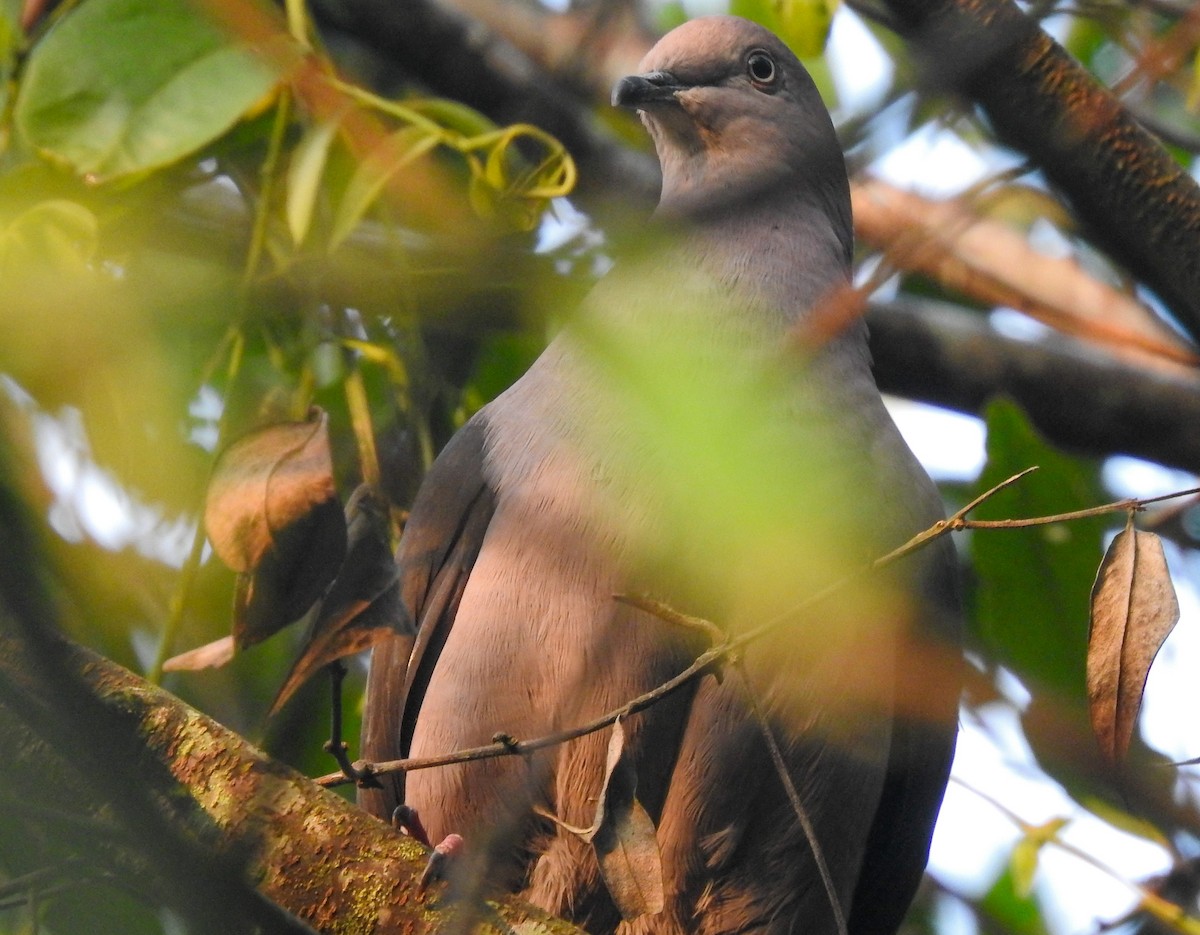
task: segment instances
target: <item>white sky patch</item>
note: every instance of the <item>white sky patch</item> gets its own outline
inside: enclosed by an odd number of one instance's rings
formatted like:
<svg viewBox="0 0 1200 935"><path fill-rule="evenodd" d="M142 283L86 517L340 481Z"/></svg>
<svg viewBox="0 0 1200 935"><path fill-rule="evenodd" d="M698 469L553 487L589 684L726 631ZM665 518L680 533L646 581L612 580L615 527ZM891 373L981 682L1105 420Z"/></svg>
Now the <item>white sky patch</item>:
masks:
<svg viewBox="0 0 1200 935"><path fill-rule="evenodd" d="M1016 159L993 149L986 157L977 147L965 141L951 128L932 122L918 129L898 145L891 148L870 166L871 173L888 182L927 197L944 198L956 195L993 173L1016 164Z"/></svg>
<svg viewBox="0 0 1200 935"><path fill-rule="evenodd" d="M585 238L589 244L603 241L603 235L592 224L590 217L576 208L568 198L554 198L550 204L550 210L544 213L539 227L535 249L535 253L547 253L561 249L577 237Z"/></svg>
<svg viewBox="0 0 1200 935"><path fill-rule="evenodd" d="M913 452L936 480L970 481L977 477L984 463L986 433L984 423L977 418L915 401L893 397L884 397L889 411Z"/></svg>
<svg viewBox="0 0 1200 935"><path fill-rule="evenodd" d="M1170 469L1156 463L1128 456L1119 455L1108 458L1103 466L1102 477L1104 484L1118 496L1145 498L1157 496L1188 489L1198 486L1196 476L1185 471Z"/></svg>
<svg viewBox="0 0 1200 935"><path fill-rule="evenodd" d="M894 71L893 63L857 15L845 5L841 5L834 16L826 51L827 60L836 88L841 109L851 113L858 113L878 106L883 95L891 83Z"/></svg>
<svg viewBox="0 0 1200 935"><path fill-rule="evenodd" d="M212 386L205 384L200 387L196 395L188 404L188 414L196 423L190 428L188 437L191 442L210 452L215 451L219 438L219 422L223 412L223 401L220 395Z"/></svg>
<svg viewBox="0 0 1200 935"><path fill-rule="evenodd" d="M1021 834L1011 819L979 794L995 799L1031 825L1062 817L1071 819L1061 838L1105 863L1122 878L1134 880L1164 871L1171 862L1163 848L1110 826L1077 806L1060 786L1041 773L1022 735L1016 710L1007 704L988 704L979 709L980 722L964 716L954 771L934 836L930 865L931 872L952 890L968 896L982 896L1002 870ZM1093 929L1097 919L1112 919L1131 909L1137 902L1134 892L1111 876L1059 848L1049 846L1043 850L1035 883L1038 897L1046 908L1053 932L1078 932Z"/></svg>
<svg viewBox="0 0 1200 935"><path fill-rule="evenodd" d="M1200 681L1196 677L1196 661L1200 655L1200 557L1193 550L1185 554L1166 543L1166 553L1180 607L1180 620L1156 656L1147 680L1140 720L1140 731L1145 742L1175 762L1200 756L1200 738L1195 729L1193 713L1200 708ZM1192 767L1180 773L1193 785L1200 780L1200 768Z"/></svg>
<svg viewBox="0 0 1200 935"><path fill-rule="evenodd" d="M166 518L160 508L142 502L93 460L81 413L73 407L65 407L55 415L38 409L35 401L16 384L5 378L0 387L29 418L40 469L46 484L54 496L46 517L52 528L67 541L78 542L86 537L109 550L132 548L145 557L180 568L189 553L196 526L187 517Z"/></svg>
<svg viewBox="0 0 1200 935"><path fill-rule="evenodd" d="M1021 312L1012 309L998 308L988 315L989 325L1002 336L1018 340L1035 341L1055 333L1053 329Z"/></svg>

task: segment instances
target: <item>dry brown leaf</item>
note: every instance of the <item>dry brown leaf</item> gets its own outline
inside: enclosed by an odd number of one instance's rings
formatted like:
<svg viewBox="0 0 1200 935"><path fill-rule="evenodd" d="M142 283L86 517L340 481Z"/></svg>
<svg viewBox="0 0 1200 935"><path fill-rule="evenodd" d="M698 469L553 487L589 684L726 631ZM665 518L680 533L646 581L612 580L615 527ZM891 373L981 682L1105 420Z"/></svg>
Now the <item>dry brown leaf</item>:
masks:
<svg viewBox="0 0 1200 935"><path fill-rule="evenodd" d="M227 636L167 659L162 666L163 671L193 671L209 668L219 668L228 663L233 657L235 650L235 644L232 636Z"/></svg>
<svg viewBox="0 0 1200 935"><path fill-rule="evenodd" d="M272 424L235 442L219 456L209 486L205 512L205 527L216 554L240 575L235 596L233 636L239 649L255 644L304 615L325 592L341 564L346 550L346 525L334 482L326 415L314 407L307 421Z"/></svg>
<svg viewBox="0 0 1200 935"><path fill-rule="evenodd" d="M273 531L274 541L251 573L239 575L239 584L235 592L233 634L239 650L257 643L304 616L324 594L337 573L346 552L347 534L342 507L335 498L320 504L285 527Z"/></svg>
<svg viewBox="0 0 1200 935"><path fill-rule="evenodd" d="M315 408L307 421L272 424L234 442L218 457L209 483L204 518L205 528L213 549L225 564L237 572L252 572L274 542L276 533L324 502L336 498L325 412Z"/></svg>
<svg viewBox="0 0 1200 935"><path fill-rule="evenodd" d="M664 886L661 859L653 822L636 797L637 774L633 764L625 755L623 726L619 719L614 723L608 750L604 785L600 795L594 825L587 838L594 848L605 884L623 918L627 920L661 912L664 906Z"/></svg>
<svg viewBox="0 0 1200 935"><path fill-rule="evenodd" d="M338 573L322 601L303 646L272 706L271 713L277 712L297 689L315 672L335 660L369 648L402 617L397 567L392 553L388 505L372 487L363 483L353 493L345 508L345 520L348 531L346 553Z"/></svg>
<svg viewBox="0 0 1200 935"><path fill-rule="evenodd" d="M1199 361L1196 352L1137 299L1090 276L1072 259L1053 258L1034 250L1020 233L1005 224L979 216L960 200L931 200L870 178L856 182L852 193L856 230L861 238L882 251L896 267L929 276L950 289L987 304L1014 308L1063 332L1097 342L1127 357L1132 347L1142 352L1138 359L1145 363L1147 353L1163 361L1194 365Z"/></svg>
<svg viewBox="0 0 1200 935"><path fill-rule="evenodd" d="M1091 620L1087 660L1087 683L1092 726L1103 754L1116 764L1126 756L1136 722L1146 679L1154 657L1179 618L1179 606L1159 537L1152 533L1134 529L1131 521L1114 539L1100 565L1091 596Z"/></svg>

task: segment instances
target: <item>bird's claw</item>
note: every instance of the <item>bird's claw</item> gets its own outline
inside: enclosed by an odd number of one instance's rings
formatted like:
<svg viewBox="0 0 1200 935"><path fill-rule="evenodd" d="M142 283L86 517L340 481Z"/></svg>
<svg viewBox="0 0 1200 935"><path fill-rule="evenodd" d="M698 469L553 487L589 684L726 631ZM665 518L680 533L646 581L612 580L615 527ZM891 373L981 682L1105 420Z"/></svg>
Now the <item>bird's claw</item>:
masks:
<svg viewBox="0 0 1200 935"><path fill-rule="evenodd" d="M390 819L393 827L411 837L428 848L432 848L427 832L423 825L416 809L406 804L400 804L394 810Z"/></svg>

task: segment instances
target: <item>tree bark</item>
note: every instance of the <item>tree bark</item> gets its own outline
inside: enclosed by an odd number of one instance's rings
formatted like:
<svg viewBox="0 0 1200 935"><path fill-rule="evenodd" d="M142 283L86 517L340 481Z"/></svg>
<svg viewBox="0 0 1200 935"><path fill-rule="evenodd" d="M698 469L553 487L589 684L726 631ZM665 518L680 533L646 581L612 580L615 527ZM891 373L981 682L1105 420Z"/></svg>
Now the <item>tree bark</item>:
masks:
<svg viewBox="0 0 1200 935"><path fill-rule="evenodd" d="M1111 94L1010 0L883 0L896 19L898 30L922 60L929 85L963 94L980 106L1001 140L1027 155L1069 202L1095 239L1158 294L1194 339L1200 337L1200 266L1194 259L1200 252L1200 187Z"/></svg>
<svg viewBox="0 0 1200 935"><path fill-rule="evenodd" d="M423 847L291 769L267 758L237 735L112 662L54 635L32 645L16 635L19 625L0 634L0 744L9 753L0 766L4 791L19 795L33 822L43 822L48 812L64 837L60 853L65 859L73 851L100 861L150 898L174 904L180 884L199 889L219 882L220 890L208 893L220 931L242 931L247 920L234 916L250 900L284 909L258 913L253 926L267 931L386 932L420 933L438 931L466 908L449 900L441 883L420 894L418 883L428 855ZM123 803L110 801L92 768L97 751L110 759L105 768L126 787L116 793L145 807L149 801L175 843L182 841L204 858L181 881L155 856L153 844L123 822ZM512 898L475 907L480 921L549 933L572 933L578 930ZM63 748L65 719L79 723L107 723L109 733L90 736L90 748ZM61 679L74 680L90 710L62 710ZM60 674L51 684L34 675L43 673L48 649ZM216 863L223 868L219 880L205 873Z"/></svg>
<svg viewBox="0 0 1200 935"><path fill-rule="evenodd" d="M1200 474L1200 438L1194 428L1200 421L1200 378L1179 367L1177 372L1144 368L1118 359L1086 343L1055 335L1032 342L1006 337L990 327L985 314L971 314L945 303L904 301L872 304L867 316L876 378L882 390L971 414L981 414L991 398L1004 395L1019 403L1040 431L1054 444L1097 458L1121 452Z"/></svg>

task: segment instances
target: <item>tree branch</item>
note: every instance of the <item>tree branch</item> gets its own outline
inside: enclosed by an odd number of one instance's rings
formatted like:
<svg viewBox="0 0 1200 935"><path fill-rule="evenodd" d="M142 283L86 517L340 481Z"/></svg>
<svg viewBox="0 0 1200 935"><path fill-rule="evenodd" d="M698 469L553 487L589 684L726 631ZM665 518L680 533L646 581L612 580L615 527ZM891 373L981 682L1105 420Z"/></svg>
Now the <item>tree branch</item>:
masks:
<svg viewBox="0 0 1200 935"><path fill-rule="evenodd" d="M1003 336L989 326L986 316L941 303L906 300L872 304L868 316L875 373L881 390L971 414L982 414L990 398L1007 395L1019 403L1039 429L1052 443L1096 457L1121 452L1193 472L1200 472L1200 440L1193 428L1200 423L1200 377L1183 368L1152 369L1123 362L1085 343L1051 335L1032 342Z"/></svg>
<svg viewBox="0 0 1200 935"><path fill-rule="evenodd" d="M1200 266L1193 261L1200 249L1200 187L1137 122L1126 109L1010 0L883 0L897 19L899 31L924 62L928 82L964 94L980 105L1001 139L1029 156L1064 195L1097 240L1161 297L1194 338L1200 337Z"/></svg>
<svg viewBox="0 0 1200 935"><path fill-rule="evenodd" d="M238 736L112 662L57 637L52 640L59 670L83 689L88 710L63 709L62 684L30 678L39 669L30 646L6 629L0 638L0 744L8 753L0 767L4 788L20 790L23 809L33 809L43 838L47 828L60 835L66 850L92 856L161 899L183 883L193 883L203 895L203 866L224 866L221 892L208 892L218 930L239 932L239 912L248 898L284 908L298 917L292 925L278 909L254 914L267 931L312 931L300 918L323 931L434 932L445 926L457 908L432 890L422 895L418 886L426 855L423 848L300 774L262 755ZM103 795L104 783L97 785L94 758L137 749L136 761L107 763L106 772L128 778L125 798L153 802L154 818L168 827L166 846L186 840L190 849L172 854L175 861L200 854L203 864L189 863L187 881L173 880L155 856L156 844L122 823L123 808ZM543 933L578 933L576 929L512 898L484 909L511 925L527 922ZM89 749L62 749L62 718L95 721L95 714L108 721L114 732L91 736ZM44 811L57 817L47 823Z"/></svg>

